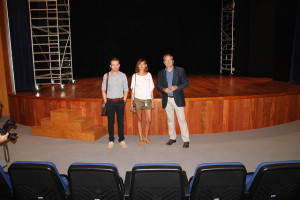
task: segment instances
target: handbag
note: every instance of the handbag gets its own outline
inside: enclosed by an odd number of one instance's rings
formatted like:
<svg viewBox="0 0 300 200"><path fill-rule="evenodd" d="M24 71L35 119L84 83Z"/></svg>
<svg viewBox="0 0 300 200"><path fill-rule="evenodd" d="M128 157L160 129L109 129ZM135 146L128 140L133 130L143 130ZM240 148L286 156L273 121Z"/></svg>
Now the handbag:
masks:
<svg viewBox="0 0 300 200"><path fill-rule="evenodd" d="M103 99L101 103L100 116L107 116L107 112L104 100ZM107 73L106 89L106 93L107 95L108 81L109 77L109 73Z"/></svg>
<svg viewBox="0 0 300 200"><path fill-rule="evenodd" d="M134 101L133 104L133 105L130 109L133 114L136 114L136 106Z"/></svg>
<svg viewBox="0 0 300 200"><path fill-rule="evenodd" d="M133 105L134 106L130 107L131 112L134 114L136 114L136 105L134 99L135 101L135 94L136 80L136 73L135 75L135 81L134 94L133 101Z"/></svg>

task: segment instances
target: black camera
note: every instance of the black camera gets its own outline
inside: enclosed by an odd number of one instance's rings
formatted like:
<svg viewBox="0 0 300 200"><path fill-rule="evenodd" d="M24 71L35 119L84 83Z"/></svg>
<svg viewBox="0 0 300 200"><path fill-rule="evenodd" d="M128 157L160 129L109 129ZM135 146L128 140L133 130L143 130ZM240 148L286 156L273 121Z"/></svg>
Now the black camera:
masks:
<svg viewBox="0 0 300 200"><path fill-rule="evenodd" d="M7 120L5 124L3 126L1 130L0 128L0 133L1 135L5 135L7 132L8 127L12 125L13 125L13 126L17 124L15 122L11 120ZM12 141L14 141L16 139L17 133L9 133L7 138Z"/></svg>

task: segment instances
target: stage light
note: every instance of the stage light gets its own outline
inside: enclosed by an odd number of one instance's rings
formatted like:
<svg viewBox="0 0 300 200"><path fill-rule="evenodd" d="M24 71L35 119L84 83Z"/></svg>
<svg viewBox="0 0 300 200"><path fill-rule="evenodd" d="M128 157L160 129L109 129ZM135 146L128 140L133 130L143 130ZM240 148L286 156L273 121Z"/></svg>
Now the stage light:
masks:
<svg viewBox="0 0 300 200"><path fill-rule="evenodd" d="M61 92L61 95L60 95L63 99L65 96L65 92Z"/></svg>
<svg viewBox="0 0 300 200"><path fill-rule="evenodd" d="M38 85L35 86L35 90L36 92L40 91L40 86Z"/></svg>

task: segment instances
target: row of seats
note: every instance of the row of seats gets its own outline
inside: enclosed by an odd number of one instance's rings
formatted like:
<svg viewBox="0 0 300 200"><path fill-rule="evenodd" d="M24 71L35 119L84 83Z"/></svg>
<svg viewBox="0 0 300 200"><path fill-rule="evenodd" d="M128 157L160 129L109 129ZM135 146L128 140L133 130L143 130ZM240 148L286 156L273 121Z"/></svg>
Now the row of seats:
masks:
<svg viewBox="0 0 300 200"><path fill-rule="evenodd" d="M68 170L68 175L60 175L54 164L50 162L13 162L8 169L8 175L0 167L0 200L63 200L67 199L82 200L119 200L123 199L138 200L180 200L184 199L199 200L240 200L244 199L259 200L300 200L300 160L289 160L291 161L265 162L260 164L254 173L247 173L244 165L238 162L222 163L207 163L198 165L193 176L188 180L186 173L178 164L163 163L159 164L140 164L134 165L131 171L127 171L125 177L125 181L119 176L118 169L114 164L106 163L75 163L71 164Z"/></svg>

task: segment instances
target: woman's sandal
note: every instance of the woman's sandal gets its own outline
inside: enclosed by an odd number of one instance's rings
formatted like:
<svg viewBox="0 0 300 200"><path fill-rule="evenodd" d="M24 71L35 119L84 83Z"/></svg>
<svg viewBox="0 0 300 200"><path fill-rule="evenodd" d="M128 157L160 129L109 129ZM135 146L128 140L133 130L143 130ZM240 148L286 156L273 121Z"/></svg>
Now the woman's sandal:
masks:
<svg viewBox="0 0 300 200"><path fill-rule="evenodd" d="M144 139L140 138L138 144L141 146L143 146L143 140Z"/></svg>
<svg viewBox="0 0 300 200"><path fill-rule="evenodd" d="M144 142L148 144L152 144L152 141L149 140L149 138L144 138Z"/></svg>

